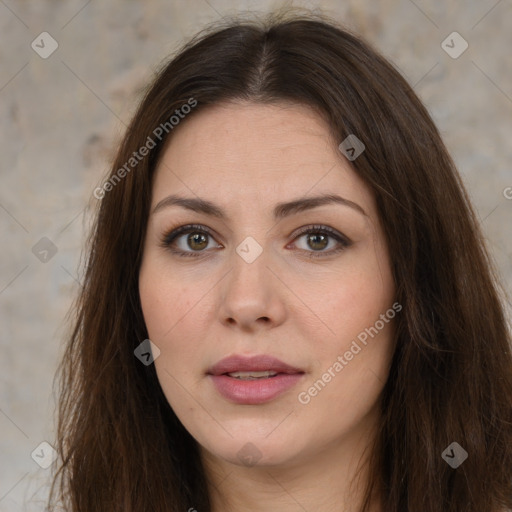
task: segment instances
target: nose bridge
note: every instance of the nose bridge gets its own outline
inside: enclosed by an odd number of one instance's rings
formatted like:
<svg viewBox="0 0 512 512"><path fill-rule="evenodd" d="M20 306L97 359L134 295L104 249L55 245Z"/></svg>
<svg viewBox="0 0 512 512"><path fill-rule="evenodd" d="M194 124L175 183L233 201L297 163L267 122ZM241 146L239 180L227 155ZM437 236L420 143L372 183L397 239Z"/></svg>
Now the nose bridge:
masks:
<svg viewBox="0 0 512 512"><path fill-rule="evenodd" d="M265 267L268 265L269 247L264 248L253 236L248 236L237 245L231 258L232 266L232 270L229 282L230 288L239 286L243 289L246 287L252 287L252 290L244 290L250 294L256 293L264 288L260 285L268 283L267 276L269 270Z"/></svg>
<svg viewBox="0 0 512 512"><path fill-rule="evenodd" d="M261 318L278 322L284 313L282 302L279 297L280 292L274 276L267 267L269 263L270 249L262 246L255 238L249 236L236 246L231 258L231 271L224 282L223 287L220 308L222 321L226 321L247 325Z"/></svg>

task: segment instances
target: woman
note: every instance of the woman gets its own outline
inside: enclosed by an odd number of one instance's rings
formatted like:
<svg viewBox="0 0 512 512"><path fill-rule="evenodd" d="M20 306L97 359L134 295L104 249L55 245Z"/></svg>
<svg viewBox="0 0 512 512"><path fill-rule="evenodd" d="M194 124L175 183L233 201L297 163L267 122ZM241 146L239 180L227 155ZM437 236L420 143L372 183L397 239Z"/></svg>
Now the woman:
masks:
<svg viewBox="0 0 512 512"><path fill-rule="evenodd" d="M238 22L198 35L161 70L146 94L123 139L109 177L93 194L101 201L91 241L84 286L76 307L77 316L62 367L59 444L62 462L53 493L71 511L224 511L309 510L342 511L503 512L512 507L512 360L510 340L493 268L461 180L426 109L396 70L368 44L326 18L317 16L275 16L262 23Z"/></svg>

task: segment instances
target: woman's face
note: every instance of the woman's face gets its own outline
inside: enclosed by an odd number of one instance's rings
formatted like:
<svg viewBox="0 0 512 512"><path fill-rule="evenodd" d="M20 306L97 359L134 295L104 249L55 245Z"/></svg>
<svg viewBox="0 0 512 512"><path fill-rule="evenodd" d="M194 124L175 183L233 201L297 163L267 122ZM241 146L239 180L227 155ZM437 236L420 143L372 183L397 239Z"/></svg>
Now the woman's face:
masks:
<svg viewBox="0 0 512 512"><path fill-rule="evenodd" d="M179 419L210 457L239 465L283 465L295 463L353 442L365 433L377 417L379 396L386 380L394 346L392 317L402 308L393 304L395 290L385 240L372 194L341 153L322 119L306 106L232 103L204 109L177 127L156 171L152 193L152 202L139 281L141 304L150 339L161 351L154 364L164 394ZM175 235L174 230L193 224ZM329 201L326 196L344 198Z"/></svg>

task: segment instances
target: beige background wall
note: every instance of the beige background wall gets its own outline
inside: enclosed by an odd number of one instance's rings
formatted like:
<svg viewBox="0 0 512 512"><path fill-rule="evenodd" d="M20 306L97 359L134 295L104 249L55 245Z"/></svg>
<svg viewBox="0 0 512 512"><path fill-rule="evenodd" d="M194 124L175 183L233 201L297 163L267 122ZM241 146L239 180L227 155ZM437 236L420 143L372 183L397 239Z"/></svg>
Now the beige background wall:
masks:
<svg viewBox="0 0 512 512"><path fill-rule="evenodd" d="M140 90L162 58L175 49L177 43L211 21L229 13L249 9L263 11L284 2L270 1L189 0L101 1L0 0L0 167L1 173L0 206L1 251L0 266L0 511L43 510L44 483L52 469L43 470L30 455L42 441L52 442L52 383L64 332L64 317L79 286L78 263L88 219L85 209L108 166L112 150L132 112ZM491 249L507 287L511 292L512 262L512 56L512 0L435 1L431 0L375 0L311 1L293 4L321 9L361 33L393 60L421 97L437 123L463 175L478 212ZM470 46L459 58L451 58L440 45L451 32L458 31ZM56 52L44 59L30 47L32 42L43 56L53 48L47 36L36 37L46 30L58 44ZM34 458L44 464L51 453L43 445L34 452ZM463 47L455 40L453 52Z"/></svg>

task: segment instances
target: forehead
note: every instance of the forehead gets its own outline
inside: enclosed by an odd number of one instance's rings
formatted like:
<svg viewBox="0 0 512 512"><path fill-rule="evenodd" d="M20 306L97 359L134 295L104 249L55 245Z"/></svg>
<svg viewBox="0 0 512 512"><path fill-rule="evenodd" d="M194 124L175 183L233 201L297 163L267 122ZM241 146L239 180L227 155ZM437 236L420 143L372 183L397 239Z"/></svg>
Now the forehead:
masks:
<svg viewBox="0 0 512 512"><path fill-rule="evenodd" d="M336 193L356 202L365 204L371 212L372 197L369 190L337 148L339 142L334 140L325 121L312 109L304 105L292 104L225 103L208 107L195 113L173 132L157 167L153 187L153 205L170 193L196 194L226 205L233 202L259 204L263 205L267 196L270 204L276 203L275 198L282 199L329 193Z"/></svg>

